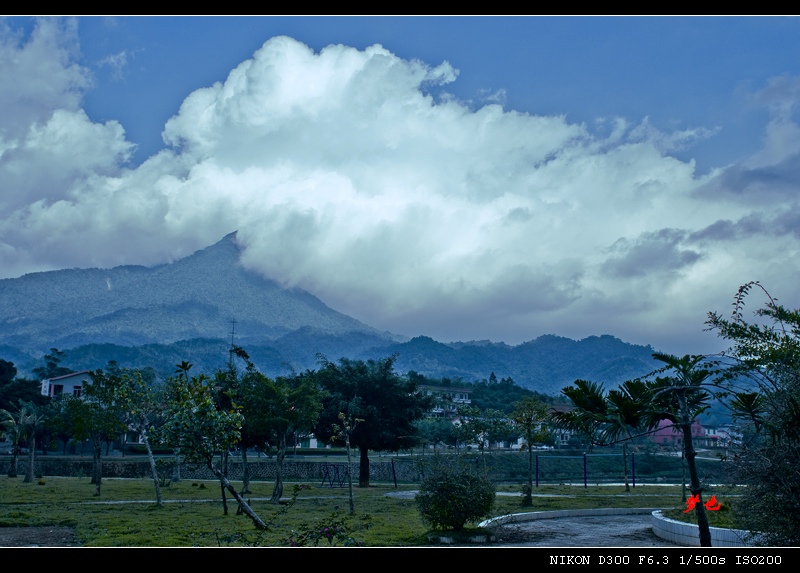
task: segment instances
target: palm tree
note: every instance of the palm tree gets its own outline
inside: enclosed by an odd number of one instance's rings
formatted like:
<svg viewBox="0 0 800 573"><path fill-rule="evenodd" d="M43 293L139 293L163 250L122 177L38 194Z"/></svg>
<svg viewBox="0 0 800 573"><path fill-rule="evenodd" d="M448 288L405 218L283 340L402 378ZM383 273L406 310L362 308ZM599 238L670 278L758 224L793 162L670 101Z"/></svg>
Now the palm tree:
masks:
<svg viewBox="0 0 800 573"><path fill-rule="evenodd" d="M651 430L658 423L648 412L648 406L651 400L647 384L639 380L629 380L622 384L619 390L612 390L606 393L603 385L583 380L576 380L574 387L565 388L562 392L573 402L575 410L554 414L554 418L559 425L569 428L586 436L591 445L605 446L622 443L623 451L623 472L626 491L630 490L627 469L627 443L641 433Z"/></svg>
<svg viewBox="0 0 800 573"><path fill-rule="evenodd" d="M34 475L36 444L37 434L41 432L47 417L46 413L43 408L37 406L31 402L24 402L20 401L20 424L28 438L28 465L25 477L23 483L32 483L34 480Z"/></svg>
<svg viewBox="0 0 800 573"><path fill-rule="evenodd" d="M511 418L524 439L528 455L527 482L522 505L526 507L532 506L533 470L533 442L540 442L548 439L549 433L543 426L548 417L548 407L536 397L531 396L515 403L515 411L511 414Z"/></svg>
<svg viewBox="0 0 800 573"><path fill-rule="evenodd" d="M555 422L585 434L593 445L606 445L622 442L624 458L626 456L625 443L635 437L635 432L646 433L655 428L661 420L667 420L682 431L685 455L690 475L690 491L700 501L695 506L698 522L701 546L711 546L710 530L702 498L702 490L695 460L697 454L694 449L691 431L695 420L707 407L712 394L705 388L715 385L711 380L717 373L706 361L704 356L685 356L681 358L668 354L656 353L652 357L666 365L649 375L647 381L634 380L624 383L619 390L612 390L606 395L601 385L577 379L574 387L566 388L561 392L571 399L575 407L573 411L554 415ZM627 489L627 464L625 475Z"/></svg>
<svg viewBox="0 0 800 573"><path fill-rule="evenodd" d="M627 446L629 442L643 432L650 431L657 424L648 413L647 406L650 400L647 384L638 379L627 381L621 385L619 390L611 390L606 397L607 409L606 419L602 429L607 442L611 444L621 442L623 450L623 472L626 491L630 491L627 470Z"/></svg>
<svg viewBox="0 0 800 573"><path fill-rule="evenodd" d="M687 355L680 358L670 354L656 353L652 356L667 365L658 372L671 374L664 377L657 377L648 383L648 387L653 397L649 415L652 421L667 419L682 432L685 455L690 475L690 491L699 501L695 506L698 522L701 547L711 547L710 531L706 512L702 500L702 490L695 460L697 453L694 448L691 430L696 417L708 408L708 404L711 394L705 388L708 384L707 380L715 374L713 370L705 367L705 357Z"/></svg>
<svg viewBox="0 0 800 573"><path fill-rule="evenodd" d="M28 466L24 480L24 484L33 482L36 444L37 433L42 431L46 416L44 410L32 403L20 400L18 410L14 416L6 410L0 410L0 426L6 427L6 431L11 437L12 445L12 463L8 473L8 477L17 477L17 459L19 452L19 444L26 437L28 441Z"/></svg>
<svg viewBox="0 0 800 573"><path fill-rule="evenodd" d="M601 428L606 418L608 407L604 398L605 391L603 385L579 379L573 385L563 389L562 393L572 401L575 409L565 412L555 412L552 417L557 426L568 429L581 435L589 442L590 446L603 445Z"/></svg>
<svg viewBox="0 0 800 573"><path fill-rule="evenodd" d="M21 409L16 413L16 417L8 411L4 409L0 409L0 427L4 427L7 438L9 438L12 444L11 455L12 453L12 460L7 475L11 478L16 478L17 474L19 447L21 441L24 437L24 431L22 424L23 413Z"/></svg>

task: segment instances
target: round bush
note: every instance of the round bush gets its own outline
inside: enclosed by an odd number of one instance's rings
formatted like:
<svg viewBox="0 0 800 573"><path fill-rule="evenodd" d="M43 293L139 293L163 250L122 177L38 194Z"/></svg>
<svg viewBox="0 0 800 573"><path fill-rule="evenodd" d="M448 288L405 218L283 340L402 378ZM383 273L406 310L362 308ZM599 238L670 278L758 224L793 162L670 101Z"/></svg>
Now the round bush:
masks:
<svg viewBox="0 0 800 573"><path fill-rule="evenodd" d="M461 530L467 522L476 522L490 513L495 503L495 488L493 483L486 478L474 475L466 471L440 467L436 469L422 481L420 492L416 497L416 502L423 521L435 529L448 529Z"/></svg>

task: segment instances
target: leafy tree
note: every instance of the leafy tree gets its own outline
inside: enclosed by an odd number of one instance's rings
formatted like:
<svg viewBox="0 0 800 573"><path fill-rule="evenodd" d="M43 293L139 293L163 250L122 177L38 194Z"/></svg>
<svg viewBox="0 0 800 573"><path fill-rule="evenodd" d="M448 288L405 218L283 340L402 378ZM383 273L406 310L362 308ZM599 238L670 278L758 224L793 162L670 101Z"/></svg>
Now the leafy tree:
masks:
<svg viewBox="0 0 800 573"><path fill-rule="evenodd" d="M66 398L70 402L68 409L74 417L73 420L75 437L80 440L91 440L92 446L94 471L92 480L96 487L95 496L101 496L102 474L102 447L104 443L114 440L122 433L126 431L121 404L118 398L119 387L122 382L120 378L112 373L106 373L99 369L88 374L92 382L85 385L81 398L71 397Z"/></svg>
<svg viewBox="0 0 800 573"><path fill-rule="evenodd" d="M538 397L543 403L548 401L546 396L517 385L511 377L502 378L498 381L496 375L493 379L491 375L489 381L483 380L473 383L465 383L461 385L471 389L470 399L472 405L482 410L492 409L500 411L509 415L514 409L514 404L527 397Z"/></svg>
<svg viewBox="0 0 800 573"><path fill-rule="evenodd" d="M487 443L491 449L491 443L509 438L514 433L505 414L499 410L487 409L482 411L476 407L463 405L457 408L459 423L456 429L456 434L460 442L465 444L477 443L480 451L484 454Z"/></svg>
<svg viewBox="0 0 800 573"><path fill-rule="evenodd" d="M79 401L70 399L73 396L61 395L50 401L48 405L48 414L46 422L46 427L49 435L57 439L62 442L62 454L66 454L66 448L69 441L75 434L73 421L77 418L74 411Z"/></svg>
<svg viewBox="0 0 800 573"><path fill-rule="evenodd" d="M38 405L43 405L47 403L49 398L41 395L39 382L35 380L31 380L17 377L17 369L13 362L0 359L0 409L10 410L15 409L20 401L24 401Z"/></svg>
<svg viewBox="0 0 800 573"><path fill-rule="evenodd" d="M0 358L0 387L1 387L12 382L16 376L17 370L13 362L7 361Z"/></svg>
<svg viewBox="0 0 800 573"><path fill-rule="evenodd" d="M735 455L736 477L748 485L740 502L741 518L751 531L760 532L760 541L771 546L800 546L800 449L800 310L790 310L779 304L759 282L750 282L740 288L735 297L731 318L724 318L716 313L709 313L706 325L732 344L720 364L725 367L723 381L730 394L730 403L737 421L749 423L754 432ZM752 323L743 319L743 307L752 290L760 291L768 299L762 308L757 309Z"/></svg>
<svg viewBox="0 0 800 573"><path fill-rule="evenodd" d="M340 412L338 416L340 423L332 425L333 433L332 440L343 440L346 448L347 456L349 500L349 513L351 516L355 514L352 475L351 438L358 424L364 421L364 419L354 418L345 414L344 412Z"/></svg>
<svg viewBox="0 0 800 573"><path fill-rule="evenodd" d="M242 348L232 343L229 352L229 360L227 369L215 372L215 400L218 409L231 409L235 400L240 410L245 409L244 402L248 396L249 388L245 388L244 376L256 373L255 367L246 351ZM251 493L249 489L250 481L250 468L247 456L248 449L252 447L264 447L265 437L254 432L254 421L259 419L259 412L251 407L245 415L238 443L242 460L243 476L242 494ZM227 478L228 472L228 450L221 452L222 462L222 472ZM236 365L236 358L245 363L245 374L241 374ZM224 486L221 491L223 502L224 512L227 516L227 502Z"/></svg>
<svg viewBox="0 0 800 573"><path fill-rule="evenodd" d="M164 417L163 392L144 381L141 372L134 370L123 370L115 374L118 378L113 385L115 394L113 399L121 412L124 425L131 430L138 432L146 449L156 496L157 505L162 505L162 500L159 477L150 439L150 431L161 425Z"/></svg>
<svg viewBox="0 0 800 573"><path fill-rule="evenodd" d="M419 438L419 443L424 447L428 445L433 445L435 452L438 445L442 444L449 445L456 445L456 439L455 428L452 422L448 419L440 417L425 417L415 422L416 432Z"/></svg>
<svg viewBox="0 0 800 573"><path fill-rule="evenodd" d="M315 429L316 436L327 442L337 434L332 426L340 424L339 414L364 420L353 429L350 439L352 445L360 449L359 486L369 487L369 450L392 451L412 447L416 441L416 431L414 422L422 417L432 403L431 397L420 395L417 391L417 384L412 380L405 380L394 372L395 355L381 360L360 361L342 358L337 365L320 356L321 368L312 375L327 395L323 400L323 407ZM336 439L335 443L344 444L343 439Z"/></svg>
<svg viewBox="0 0 800 573"><path fill-rule="evenodd" d="M241 509L253 522L258 529L266 529L267 525L252 509L236 490L219 467L214 464L214 459L217 453L229 449L239 441L243 417L234 403L230 410L220 410L215 401L215 393L210 380L203 375L188 377L192 365L184 361L178 368L176 375L167 381L167 419L159 434L162 442L181 449L182 454L187 461L202 464L209 468L219 480L221 484L237 501Z"/></svg>
<svg viewBox="0 0 800 573"><path fill-rule="evenodd" d="M234 345L230 351L230 358L227 369L217 371L214 376L214 382L212 386L212 394L216 408L220 411L226 411L241 410L240 402L238 373L233 361L234 355L243 355L250 366L249 357L244 350ZM230 447L220 449L220 468L223 475L228 478ZM228 507L225 484L220 481L220 489L224 515L228 515ZM243 444L244 457L246 461L246 448L248 444L244 443L241 428L237 444ZM188 369L179 368L175 373L188 373Z"/></svg>
<svg viewBox="0 0 800 573"><path fill-rule="evenodd" d="M283 467L289 441L296 434L312 430L316 422L322 407L322 395L311 376L304 374L272 380L257 371L250 371L243 377L240 392L244 416L243 432L249 435L251 441L260 446L274 445L277 449L276 460L276 479L271 501L278 504L283 494Z"/></svg>
<svg viewBox="0 0 800 573"><path fill-rule="evenodd" d="M516 403L511 418L524 440L528 455L527 487L523 500L523 506L528 507L532 506L533 474L533 448L535 443L542 443L550 435L544 423L549 419L548 407L535 397L528 397Z"/></svg>
<svg viewBox="0 0 800 573"><path fill-rule="evenodd" d="M65 358L65 353L55 348L51 348L49 354L45 354L44 359L45 365L33 369L33 373L37 376L39 380L43 380L69 374L73 371L68 368L60 366L60 362Z"/></svg>

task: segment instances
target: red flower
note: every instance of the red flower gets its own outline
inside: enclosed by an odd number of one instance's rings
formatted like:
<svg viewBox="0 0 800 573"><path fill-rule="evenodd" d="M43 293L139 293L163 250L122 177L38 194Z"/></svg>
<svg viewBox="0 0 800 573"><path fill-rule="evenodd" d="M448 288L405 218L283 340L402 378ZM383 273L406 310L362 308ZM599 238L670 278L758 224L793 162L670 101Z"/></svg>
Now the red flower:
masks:
<svg viewBox="0 0 800 573"><path fill-rule="evenodd" d="M695 507L700 501L700 499L699 494L696 494L692 496L686 501L687 505L687 509L683 513L687 513L695 508Z"/></svg>
<svg viewBox="0 0 800 573"><path fill-rule="evenodd" d="M715 496L711 495L713 496L704 504L704 506L707 510L714 511L720 510L721 506L721 504L717 501Z"/></svg>

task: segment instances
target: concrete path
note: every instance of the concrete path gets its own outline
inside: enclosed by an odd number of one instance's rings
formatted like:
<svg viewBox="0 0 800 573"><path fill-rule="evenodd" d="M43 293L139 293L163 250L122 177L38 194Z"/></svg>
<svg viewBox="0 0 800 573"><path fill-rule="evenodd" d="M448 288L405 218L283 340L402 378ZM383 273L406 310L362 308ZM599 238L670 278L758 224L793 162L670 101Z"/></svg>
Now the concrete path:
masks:
<svg viewBox="0 0 800 573"><path fill-rule="evenodd" d="M652 531L651 518L650 514L635 514L631 515L595 516L542 519L519 523L503 525L498 528L498 541L495 545L542 547L673 547L677 546L656 536Z"/></svg>
<svg viewBox="0 0 800 573"><path fill-rule="evenodd" d="M612 515L596 516L592 515L534 520L497 526L496 532L499 539L491 545L511 546L550 547L674 547L678 546L656 536L652 530L651 513ZM414 498L418 491L400 491L384 494L390 497ZM547 494L540 497L575 497L570 495L559 495ZM498 495L519 496L519 493L498 492Z"/></svg>

